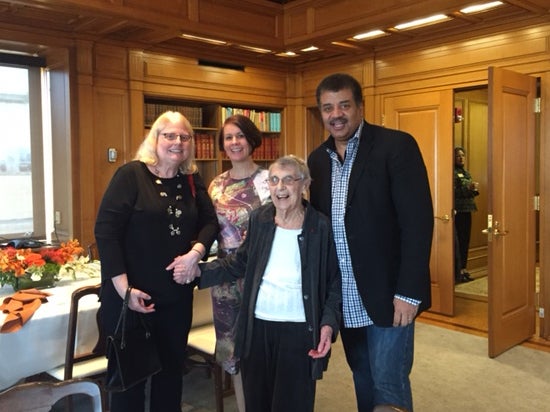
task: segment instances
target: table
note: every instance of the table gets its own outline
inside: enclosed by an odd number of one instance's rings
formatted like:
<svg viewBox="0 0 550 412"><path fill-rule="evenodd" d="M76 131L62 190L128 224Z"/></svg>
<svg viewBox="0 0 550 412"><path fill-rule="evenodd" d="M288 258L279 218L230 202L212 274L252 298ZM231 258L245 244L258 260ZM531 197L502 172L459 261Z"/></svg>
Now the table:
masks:
<svg viewBox="0 0 550 412"><path fill-rule="evenodd" d="M54 288L45 289L52 294L48 298L48 302L41 305L40 307L20 330L12 333L0 334L0 391L18 382L23 378L47 371L64 364L71 294L76 288L100 283L100 279L96 277L73 281L69 280L61 280ZM99 305L96 295L82 298L79 304L79 324L77 330L77 352L91 350L97 339L96 312ZM0 300L13 294L13 290L8 286L4 286L0 291ZM0 324L4 322L5 314L0 313Z"/></svg>

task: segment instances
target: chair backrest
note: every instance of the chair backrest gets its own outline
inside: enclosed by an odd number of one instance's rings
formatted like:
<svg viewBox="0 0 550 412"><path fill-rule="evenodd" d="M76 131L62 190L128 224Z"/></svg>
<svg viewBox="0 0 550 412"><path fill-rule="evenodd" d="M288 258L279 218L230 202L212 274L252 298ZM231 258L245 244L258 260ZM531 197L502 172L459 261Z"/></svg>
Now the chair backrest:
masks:
<svg viewBox="0 0 550 412"><path fill-rule="evenodd" d="M97 250L97 245L95 242L90 244L87 247L88 257L90 262L91 261L97 260L99 259L98 248Z"/></svg>
<svg viewBox="0 0 550 412"><path fill-rule="evenodd" d="M72 293L69 320L66 352L64 368L64 380L73 378L73 368L75 363L85 361L96 358L104 358L106 353L106 336L101 326L99 308L96 314L96 321L98 332L98 339L94 347L90 352L78 354L75 353L78 320L79 300L85 296L92 295L96 295L99 299L101 285L85 286L77 289Z"/></svg>
<svg viewBox="0 0 550 412"><path fill-rule="evenodd" d="M14 412L45 412L50 411L53 405L59 400L71 395L82 394L91 397L93 408L93 412L103 412L102 404L101 391L97 383L87 380L70 380L59 382L33 382L16 385L0 393L0 410Z"/></svg>
<svg viewBox="0 0 550 412"><path fill-rule="evenodd" d="M193 309L193 313L192 328L197 327L203 326L209 324L213 324L213 315L211 295L211 288L202 289L198 289L197 286L194 290Z"/></svg>

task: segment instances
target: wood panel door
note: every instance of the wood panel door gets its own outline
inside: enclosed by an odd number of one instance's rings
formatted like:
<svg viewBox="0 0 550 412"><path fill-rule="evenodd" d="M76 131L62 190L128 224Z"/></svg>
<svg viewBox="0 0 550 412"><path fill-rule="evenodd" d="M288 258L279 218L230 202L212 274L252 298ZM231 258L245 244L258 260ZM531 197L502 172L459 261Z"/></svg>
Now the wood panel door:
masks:
<svg viewBox="0 0 550 412"><path fill-rule="evenodd" d="M433 200L434 216L435 221L430 264L432 301L431 311L452 316L454 308L453 226L453 166L454 162L453 147L453 118L453 92L450 90L384 98L384 126L405 131L413 135L418 143L427 168Z"/></svg>
<svg viewBox="0 0 550 412"><path fill-rule="evenodd" d="M488 238L488 268L489 356L494 357L535 334L535 247L536 235L534 201L535 191L535 124L534 103L536 95L536 78L505 70L491 67L489 71L489 127L488 150L488 225L486 230Z"/></svg>

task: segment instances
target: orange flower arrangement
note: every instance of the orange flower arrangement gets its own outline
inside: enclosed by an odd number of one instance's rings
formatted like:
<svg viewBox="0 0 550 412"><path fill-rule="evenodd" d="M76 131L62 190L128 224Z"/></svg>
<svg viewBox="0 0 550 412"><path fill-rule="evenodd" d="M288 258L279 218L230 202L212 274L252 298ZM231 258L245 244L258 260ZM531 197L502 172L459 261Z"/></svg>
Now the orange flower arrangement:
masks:
<svg viewBox="0 0 550 412"><path fill-rule="evenodd" d="M11 247L0 249L0 286L7 284L15 286L18 278L30 275L33 280L38 280L47 274L57 280L57 276L62 266L78 258L84 251L77 240L74 239L62 244L59 248L45 248L35 251L28 249L16 249Z"/></svg>

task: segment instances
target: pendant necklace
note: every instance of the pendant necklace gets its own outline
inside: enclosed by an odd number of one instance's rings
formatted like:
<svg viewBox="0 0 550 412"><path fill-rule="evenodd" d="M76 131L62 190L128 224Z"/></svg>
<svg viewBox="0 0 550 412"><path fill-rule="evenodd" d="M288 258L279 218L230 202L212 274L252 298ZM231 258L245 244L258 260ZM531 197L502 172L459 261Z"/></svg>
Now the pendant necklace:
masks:
<svg viewBox="0 0 550 412"><path fill-rule="evenodd" d="M182 209L178 205L179 201L183 200L183 187L179 171L174 178L175 180L170 179L166 184L166 187L162 179L157 177L154 180L160 196L164 203L169 220L168 228L171 236L176 236L181 235L180 224L180 219L182 215Z"/></svg>

